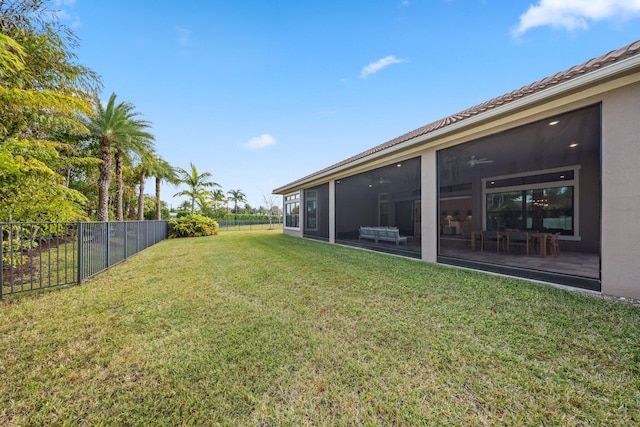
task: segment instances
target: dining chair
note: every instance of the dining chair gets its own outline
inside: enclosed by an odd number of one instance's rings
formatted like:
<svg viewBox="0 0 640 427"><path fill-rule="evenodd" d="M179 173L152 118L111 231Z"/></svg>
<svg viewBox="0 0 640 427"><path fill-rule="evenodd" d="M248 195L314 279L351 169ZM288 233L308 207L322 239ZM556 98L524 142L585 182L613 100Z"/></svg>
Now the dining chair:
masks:
<svg viewBox="0 0 640 427"><path fill-rule="evenodd" d="M517 231L513 231L508 233L507 234L507 243L506 241L507 249L507 253L510 253L511 246L525 246L525 250L527 255L529 255L529 249L532 243L532 239L527 232Z"/></svg>
<svg viewBox="0 0 640 427"><path fill-rule="evenodd" d="M506 252L505 243L505 239L503 234L497 231L488 231L484 230L486 231L482 231L481 244L481 250L485 249L488 243L496 242L496 251L500 253L500 247L502 246L504 252Z"/></svg>
<svg viewBox="0 0 640 427"><path fill-rule="evenodd" d="M547 236L546 243L547 241L547 247L548 253L552 253L555 257L559 257L559 241L558 237L561 233L559 232Z"/></svg>

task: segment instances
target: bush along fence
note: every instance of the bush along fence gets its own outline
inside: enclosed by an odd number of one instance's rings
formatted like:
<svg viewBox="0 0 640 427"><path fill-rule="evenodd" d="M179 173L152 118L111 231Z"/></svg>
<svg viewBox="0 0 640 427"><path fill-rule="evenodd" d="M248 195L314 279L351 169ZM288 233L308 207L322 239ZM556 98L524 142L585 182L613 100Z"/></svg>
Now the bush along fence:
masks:
<svg viewBox="0 0 640 427"><path fill-rule="evenodd" d="M0 234L2 238L2 256L0 260L0 300L6 295L72 284L78 284L168 237L168 221L126 221L128 222L30 223L0 223Z"/></svg>

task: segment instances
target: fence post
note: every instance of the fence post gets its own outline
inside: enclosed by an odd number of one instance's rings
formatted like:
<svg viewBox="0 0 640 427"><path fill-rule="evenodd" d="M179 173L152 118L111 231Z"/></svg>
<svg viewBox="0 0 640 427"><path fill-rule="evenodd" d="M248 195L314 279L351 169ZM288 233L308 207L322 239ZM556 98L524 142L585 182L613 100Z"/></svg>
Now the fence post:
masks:
<svg viewBox="0 0 640 427"><path fill-rule="evenodd" d="M84 259L83 255L84 237L84 227L82 222L77 222L78 244L78 277L77 284L80 285L83 280L83 265Z"/></svg>
<svg viewBox="0 0 640 427"><path fill-rule="evenodd" d="M105 223L106 227L105 228L105 269L108 269L110 265L110 222L108 221L106 222Z"/></svg>
<svg viewBox="0 0 640 427"><path fill-rule="evenodd" d="M0 223L0 300L4 299L3 298L3 289L4 285L3 270L3 225L4 224Z"/></svg>

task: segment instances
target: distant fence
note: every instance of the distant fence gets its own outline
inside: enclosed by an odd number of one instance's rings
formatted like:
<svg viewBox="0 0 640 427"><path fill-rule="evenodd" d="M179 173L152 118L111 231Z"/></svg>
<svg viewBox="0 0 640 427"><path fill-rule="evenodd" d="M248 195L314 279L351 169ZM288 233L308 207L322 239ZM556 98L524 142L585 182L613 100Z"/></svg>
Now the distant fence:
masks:
<svg viewBox="0 0 640 427"><path fill-rule="evenodd" d="M259 230L266 230L271 229L278 230L282 230L283 227L282 218L273 218L270 224L269 219L259 220L240 220L236 221L232 220L217 220L220 231Z"/></svg>
<svg viewBox="0 0 640 427"><path fill-rule="evenodd" d="M0 234L2 238L2 256L0 260L0 300L5 295L71 284L78 284L168 237L168 221L128 221L126 222L34 223L0 223Z"/></svg>

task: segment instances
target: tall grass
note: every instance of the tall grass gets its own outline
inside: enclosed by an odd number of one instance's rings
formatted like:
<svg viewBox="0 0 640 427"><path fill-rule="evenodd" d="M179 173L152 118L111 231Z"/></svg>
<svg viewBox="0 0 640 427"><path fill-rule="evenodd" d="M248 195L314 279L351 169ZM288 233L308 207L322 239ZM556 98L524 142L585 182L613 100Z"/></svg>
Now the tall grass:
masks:
<svg viewBox="0 0 640 427"><path fill-rule="evenodd" d="M267 230L227 233L210 237L164 241L79 286L5 300L0 307L0 424L33 425L422 425L630 425L640 423L640 308L628 304L531 283L294 238Z"/></svg>

